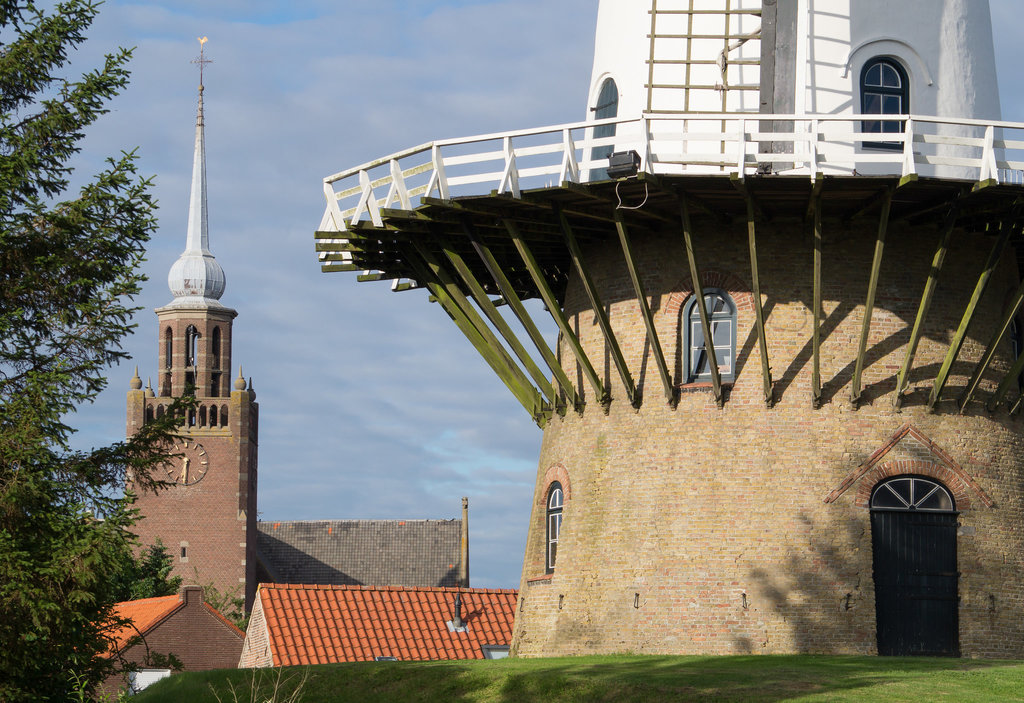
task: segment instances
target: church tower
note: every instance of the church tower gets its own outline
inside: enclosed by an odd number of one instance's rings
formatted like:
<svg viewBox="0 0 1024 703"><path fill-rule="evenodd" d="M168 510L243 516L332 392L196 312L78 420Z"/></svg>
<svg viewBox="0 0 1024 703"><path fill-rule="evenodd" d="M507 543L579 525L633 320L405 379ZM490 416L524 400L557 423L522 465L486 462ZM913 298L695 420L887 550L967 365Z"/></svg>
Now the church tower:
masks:
<svg viewBox="0 0 1024 703"><path fill-rule="evenodd" d="M585 121L436 141L336 172L324 179L325 208L315 242L324 272L356 271L360 281L390 280L394 291L437 301L543 431L512 646L518 656L557 656L588 653L878 653L1012 658L1024 656L1024 590L1024 418L1024 123L1001 120L989 7L983 0L601 0ZM523 300L541 301L559 335L544 336Z"/></svg>
<svg viewBox="0 0 1024 703"><path fill-rule="evenodd" d="M209 249L202 76L201 71L195 139L194 159L185 250L171 268L167 279L174 300L156 310L158 321L158 366L155 389L149 384L144 390L137 372L131 383L127 403L127 433L132 435L147 421L162 416L174 399L190 393L198 400L180 431L182 438L173 450L178 456L166 466L166 475L156 477L174 484L156 493L143 492L136 502L142 517L136 528L143 545L161 540L174 558L174 572L187 582L213 586L223 595L244 597L247 612L254 598L255 580L258 409L251 383L247 385L240 372L232 382L232 324L237 312L219 302L225 288L225 274Z"/></svg>

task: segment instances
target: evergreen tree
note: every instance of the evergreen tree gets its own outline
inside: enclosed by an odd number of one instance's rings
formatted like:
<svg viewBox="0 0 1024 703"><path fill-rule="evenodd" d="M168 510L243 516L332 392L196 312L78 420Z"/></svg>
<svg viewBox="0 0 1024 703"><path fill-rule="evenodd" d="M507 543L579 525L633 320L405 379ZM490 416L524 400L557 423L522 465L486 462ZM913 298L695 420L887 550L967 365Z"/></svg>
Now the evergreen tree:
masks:
<svg viewBox="0 0 1024 703"><path fill-rule="evenodd" d="M180 576L170 577L173 566L173 560L165 545L158 539L156 543L141 550L137 558L130 550L124 553L120 570L113 577L114 597L117 602L173 595L180 591L182 580Z"/></svg>
<svg viewBox="0 0 1024 703"><path fill-rule="evenodd" d="M89 451L73 450L68 416L104 389L106 368L126 357L119 343L133 328L131 298L139 292L144 246L155 226L148 182L137 175L132 154L121 153L76 192L69 192L72 163L85 129L106 111L106 104L127 84L128 49L106 56L102 66L72 80L58 74L67 68L69 52L81 44L98 8L92 0L66 0L46 12L30 0L0 0L0 701L66 700L74 678L96 684L111 670L105 635L114 625L110 613L117 596L114 577L133 541L129 529L136 516L122 489L129 478L140 490L156 487L149 472L160 463L172 429L170 419L150 424L128 441Z"/></svg>

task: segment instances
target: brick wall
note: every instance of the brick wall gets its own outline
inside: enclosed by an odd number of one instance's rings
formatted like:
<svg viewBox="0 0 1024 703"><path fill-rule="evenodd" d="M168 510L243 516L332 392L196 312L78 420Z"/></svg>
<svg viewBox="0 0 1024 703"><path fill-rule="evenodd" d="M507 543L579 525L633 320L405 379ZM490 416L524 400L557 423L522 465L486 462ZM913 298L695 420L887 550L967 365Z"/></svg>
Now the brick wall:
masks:
<svg viewBox="0 0 1024 703"><path fill-rule="evenodd" d="M563 341L560 359L588 397L585 411L554 418L544 431L512 649L527 656L612 652L693 653L876 652L871 526L864 495L880 478L897 472L934 473L952 482L944 453L976 486L961 489L959 546L960 646L965 656L1024 657L1024 623L1016 614L1024 602L1024 535L1019 528L1024 511L1024 423L1002 411L989 415L977 401L961 416L950 399L932 414L924 403L991 245L991 238L956 231L910 378L911 389L901 411L893 409L892 396L938 235L935 227L890 226L863 374L863 401L854 409L849 398L877 223L865 221L849 225L825 221L821 366L824 404L816 410L811 402L811 241L801 222L757 226L760 275L776 404L766 408L752 302L746 227L695 218L696 252L708 285L725 289L737 304L736 379L720 408L707 387L683 387L677 408L666 403L620 249L613 237L584 252L632 374L645 393L641 408L631 407L577 279L571 279L564 307L594 366L615 398L606 412L597 402ZM661 342L677 383L682 373L681 311L692 289L678 227L633 237ZM991 335L1018 277L1009 249L986 292L943 397L956 399ZM544 579L544 501L554 466L570 478L555 574ZM826 504L826 498L908 424L915 430L895 442L881 461ZM978 396L986 398L1013 360L1008 340L1003 342Z"/></svg>

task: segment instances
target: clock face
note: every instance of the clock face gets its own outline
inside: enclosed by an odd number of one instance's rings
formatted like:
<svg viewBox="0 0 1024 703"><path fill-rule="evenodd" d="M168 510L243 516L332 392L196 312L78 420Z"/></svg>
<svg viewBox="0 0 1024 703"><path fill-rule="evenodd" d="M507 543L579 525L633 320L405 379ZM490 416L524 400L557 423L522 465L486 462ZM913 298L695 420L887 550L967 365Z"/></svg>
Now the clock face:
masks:
<svg viewBox="0 0 1024 703"><path fill-rule="evenodd" d="M200 443L190 440L185 440L175 445L173 453L178 455L170 460L165 467L169 479L173 482L180 485L193 485L199 482L206 474L209 467L207 453Z"/></svg>

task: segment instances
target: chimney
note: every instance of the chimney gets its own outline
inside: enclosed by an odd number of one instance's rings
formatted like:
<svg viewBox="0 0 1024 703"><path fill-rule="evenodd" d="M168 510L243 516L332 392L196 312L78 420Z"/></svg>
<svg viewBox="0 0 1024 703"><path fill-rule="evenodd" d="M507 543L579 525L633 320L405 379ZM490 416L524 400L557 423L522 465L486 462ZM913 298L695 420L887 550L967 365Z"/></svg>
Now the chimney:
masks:
<svg viewBox="0 0 1024 703"><path fill-rule="evenodd" d="M458 581L461 587L469 588L469 540L468 517L468 497L462 497L462 514L461 533L460 556Z"/></svg>
<svg viewBox="0 0 1024 703"><path fill-rule="evenodd" d="M454 601L454 613L452 621L453 627L457 630L465 626L461 617L461 594L457 592Z"/></svg>

